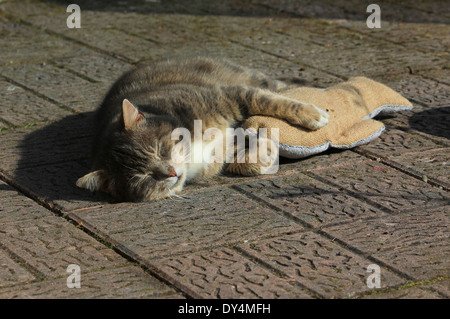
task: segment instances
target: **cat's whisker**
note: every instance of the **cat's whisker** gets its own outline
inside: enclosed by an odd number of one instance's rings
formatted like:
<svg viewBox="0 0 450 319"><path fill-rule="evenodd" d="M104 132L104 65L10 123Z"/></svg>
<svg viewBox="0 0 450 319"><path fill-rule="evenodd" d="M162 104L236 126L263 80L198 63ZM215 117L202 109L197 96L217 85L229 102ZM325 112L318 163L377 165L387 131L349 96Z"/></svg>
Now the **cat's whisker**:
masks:
<svg viewBox="0 0 450 319"><path fill-rule="evenodd" d="M174 193L173 196L177 198L185 200L186 199L187 199L189 198L181 195L179 195Z"/></svg>
<svg viewBox="0 0 450 319"><path fill-rule="evenodd" d="M177 194L171 189L168 189L166 193L167 194L169 198L173 199L174 197L180 199L187 199L185 198L184 197Z"/></svg>

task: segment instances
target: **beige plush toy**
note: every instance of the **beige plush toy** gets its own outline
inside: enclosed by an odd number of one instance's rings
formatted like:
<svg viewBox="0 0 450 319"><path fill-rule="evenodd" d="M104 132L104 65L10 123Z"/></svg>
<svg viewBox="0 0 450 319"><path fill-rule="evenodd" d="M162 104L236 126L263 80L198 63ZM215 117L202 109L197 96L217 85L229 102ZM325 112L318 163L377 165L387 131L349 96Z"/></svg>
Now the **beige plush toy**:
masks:
<svg viewBox="0 0 450 319"><path fill-rule="evenodd" d="M328 112L330 116L329 123L320 129L313 131L289 124L286 121L266 116L253 116L246 120L243 126L248 129L250 134L255 134L259 128L267 128L270 134L270 128L279 128L279 148L280 156L291 158L301 158L322 152L330 148L347 149L368 143L378 137L385 130L384 123L371 119L379 114L408 110L413 108L410 102L392 89L376 81L363 77L354 77L349 80L326 89L303 87L294 88L283 92L282 95L299 100L305 103L311 103Z"/></svg>

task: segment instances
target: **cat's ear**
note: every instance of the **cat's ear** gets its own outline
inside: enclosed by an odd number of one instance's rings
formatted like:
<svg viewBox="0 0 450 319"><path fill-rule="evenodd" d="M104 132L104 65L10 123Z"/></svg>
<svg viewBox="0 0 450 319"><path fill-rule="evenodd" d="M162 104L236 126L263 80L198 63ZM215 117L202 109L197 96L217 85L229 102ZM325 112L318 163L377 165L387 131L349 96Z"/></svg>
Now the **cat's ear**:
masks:
<svg viewBox="0 0 450 319"><path fill-rule="evenodd" d="M144 122L144 117L143 113L138 111L138 110L131 102L126 99L123 100L122 109L122 116L123 122L125 129L133 129Z"/></svg>
<svg viewBox="0 0 450 319"><path fill-rule="evenodd" d="M108 192L109 186L109 179L105 171L101 170L96 170L78 179L75 186L89 190L93 192L95 191L99 191Z"/></svg>

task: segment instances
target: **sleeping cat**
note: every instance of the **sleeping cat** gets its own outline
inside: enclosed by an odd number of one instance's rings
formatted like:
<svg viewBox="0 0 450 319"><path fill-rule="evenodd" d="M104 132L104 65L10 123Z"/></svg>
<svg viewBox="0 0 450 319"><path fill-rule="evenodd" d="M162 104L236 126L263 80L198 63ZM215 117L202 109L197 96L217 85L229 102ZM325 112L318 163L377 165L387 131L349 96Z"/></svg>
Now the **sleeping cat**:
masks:
<svg viewBox="0 0 450 319"><path fill-rule="evenodd" d="M224 133L227 128L236 128L248 117L254 115L268 115L286 120L292 124L315 130L327 124L329 115L313 105L289 99L275 93L285 87L284 83L271 79L263 74L232 63L228 61L204 57L181 57L167 59L146 65L138 66L125 74L117 80L105 97L96 114L96 134L93 151L93 171L77 180L76 186L93 191L100 191L109 193L119 200L124 201L154 200L169 197L181 191L186 182L213 176L223 171L244 175L257 175L260 163L244 163L204 162L199 164L174 160L173 155L178 142L170 137L176 128L185 128L192 132L194 128L194 120L202 120L202 131L215 127ZM183 158L191 158L197 147L192 146Z"/></svg>

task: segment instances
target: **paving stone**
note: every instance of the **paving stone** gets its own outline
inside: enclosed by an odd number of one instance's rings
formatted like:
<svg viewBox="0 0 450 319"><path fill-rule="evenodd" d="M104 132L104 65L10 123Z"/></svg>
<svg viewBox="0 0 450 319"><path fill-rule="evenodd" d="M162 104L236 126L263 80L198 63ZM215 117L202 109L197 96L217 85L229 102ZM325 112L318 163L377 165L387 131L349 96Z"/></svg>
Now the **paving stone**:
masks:
<svg viewBox="0 0 450 319"><path fill-rule="evenodd" d="M355 220L348 223L323 228L323 231L353 247L354 247L367 254L376 254L391 251L396 251L400 250L404 247L409 247L427 244L434 242L447 241L450 235L449 221L450 213L450 206L445 206L432 209L417 210L412 212L408 211L391 215L380 215L373 219Z"/></svg>
<svg viewBox="0 0 450 319"><path fill-rule="evenodd" d="M385 83L389 86L407 98L421 103L424 107L420 105L413 105L417 108L421 109L438 108L444 106L448 106L450 95L450 86L445 84L418 76L407 76L398 81L391 83Z"/></svg>
<svg viewBox="0 0 450 319"><path fill-rule="evenodd" d="M325 297L350 297L358 293L370 291L365 282L368 276L367 267L374 263L361 257L314 233L307 232L281 236L281 237L242 244L238 246L251 256L263 261L279 271ZM389 271L381 271L381 287L387 287L400 284L405 281Z"/></svg>
<svg viewBox="0 0 450 319"><path fill-rule="evenodd" d="M219 28L223 32L225 37L229 34L229 39L244 45L253 47L265 52L270 52L279 56L287 57L300 56L305 54L316 53L323 50L323 47L301 39L292 40L290 36L275 32L271 27L270 19L262 20L234 17L235 18L223 17L218 17L216 21L212 22L209 20L201 19L194 17L186 17L187 25L194 29L200 30L212 34L217 33Z"/></svg>
<svg viewBox="0 0 450 319"><path fill-rule="evenodd" d="M371 295L364 296L363 299L440 299L443 297L438 294L434 292L427 289L424 289L420 287L411 287L413 288L401 289L378 293Z"/></svg>
<svg viewBox="0 0 450 319"><path fill-rule="evenodd" d="M311 298L311 295L298 286L282 278L281 279L252 261L240 255L233 250L228 248L219 248L214 250L202 251L185 255L164 258L156 260L156 265L181 283L187 286L201 296L207 298L231 299L244 298L248 299L259 298L269 299L278 298Z"/></svg>
<svg viewBox="0 0 450 319"><path fill-rule="evenodd" d="M127 12L97 11L91 12L86 9L86 4L79 7L83 8L81 28L77 29L71 29L67 27L66 22L68 15L65 11L66 7L47 6L41 9L39 13L34 15L26 16L27 22L43 29L52 31L67 38L73 39L73 42L80 42L94 49L99 49L112 55L118 55L130 60L137 61L148 56L150 51L152 56L162 56L164 50L156 43L143 38L131 35L115 28L111 25L113 21L121 16L125 16ZM60 24L54 24L54 17L61 17ZM141 19L150 19L146 16L141 16ZM102 21L108 21L103 24Z"/></svg>
<svg viewBox="0 0 450 319"><path fill-rule="evenodd" d="M365 25L360 22L350 21L343 21L338 22L339 25L349 27L359 32L375 37L402 44L404 46L414 50L419 50L423 52L428 52L436 54L447 53L449 44L448 40L446 26L445 24L421 23L406 23L398 21L388 21L383 18L383 12L382 14L381 29L370 29Z"/></svg>
<svg viewBox="0 0 450 319"><path fill-rule="evenodd" d="M207 34L215 34L219 31L226 38L233 42L242 45L240 51L249 51L248 46L261 52L267 52L273 55L284 57L290 61L300 61L302 56L325 50L322 46L316 45L309 41L302 40L304 37L303 30L299 31L300 36L293 41L292 36L280 32L280 28L286 27L286 19L290 25L293 20L299 23L298 20L291 17L287 18L269 17L265 19L250 19L247 17L235 16L237 17L220 16L213 20L201 16L183 15L177 23L182 23L190 28L192 32L203 32ZM278 74L280 71L288 76L293 72L286 72L276 64L277 68L273 68L273 63L267 71L268 60L265 64L264 62L267 58L260 59L255 59L255 53L243 54L243 57L254 60L249 63L241 62L239 56L235 57L226 52L229 45L227 45L219 51L225 52L224 56L233 57L236 61L254 68L263 70L270 73L272 67ZM323 86L339 82L339 79L323 72L303 66L295 68L294 77L299 70L298 78L302 79L308 76L311 71L317 73L315 81L319 80ZM161 19L168 22L174 20L166 16ZM256 53L262 57L268 54ZM331 79L331 81L324 81L324 79ZM259 68L262 61L264 64ZM187 46L183 46L184 51ZM286 60L283 64L287 64Z"/></svg>
<svg viewBox="0 0 450 319"><path fill-rule="evenodd" d="M421 73L422 76L428 78L432 79L436 81L450 85L450 69L448 68L444 68L442 69L435 69L422 72Z"/></svg>
<svg viewBox="0 0 450 319"><path fill-rule="evenodd" d="M0 291L4 287L24 282L28 282L34 280L35 278L31 273L27 271L12 259L0 249L0 279L1 277L0 286Z"/></svg>
<svg viewBox="0 0 450 319"><path fill-rule="evenodd" d="M80 288L67 288L67 278L71 273L66 273L64 277L4 288L0 288L0 298L7 299L58 299L75 298L100 299L104 298L111 299L119 298L123 299L148 298L185 298L172 289L146 274L139 268L132 266L125 266L87 273L85 273L81 267L81 273Z"/></svg>
<svg viewBox="0 0 450 319"><path fill-rule="evenodd" d="M69 108L75 112L90 111L94 110L99 104L104 95L107 91L108 85L100 83L95 84L56 66L44 63L42 64L32 64L18 67L16 66L9 67L2 70L3 75L47 97Z"/></svg>
<svg viewBox="0 0 450 319"><path fill-rule="evenodd" d="M242 17L219 17L215 20L205 19L201 16L183 15L179 15L175 22L171 16L158 16L158 20L137 18L132 28L125 28L126 23L117 23L116 26L125 32L154 39L155 41L160 42L171 54L187 52L203 54L218 55L231 59L236 62L249 67L262 70L268 74L275 76L298 77L304 80L310 81L314 80L322 84L339 81L338 79L326 73L315 70L309 70L298 75L298 69L305 70L297 65L265 53L256 51L241 45L235 43L240 41L230 36L231 42L222 40L228 37L228 32L234 35L243 36L249 28L249 19ZM220 29L222 36L219 38L209 35L215 33L216 29ZM201 47L196 45L199 41L205 44ZM251 33L257 33L253 27ZM158 33L162 31L162 36ZM259 19L254 22L258 23ZM222 23L223 20L227 22Z"/></svg>
<svg viewBox="0 0 450 319"><path fill-rule="evenodd" d="M79 229L58 217L52 216L49 212L41 218L3 225L0 235L0 241L22 259L30 266L45 276L50 277L66 276L66 269L71 264L77 264L85 271L91 271L95 269L99 269L113 265L118 265L126 263L126 260L119 256L112 250L107 248L99 243Z"/></svg>
<svg viewBox="0 0 450 319"><path fill-rule="evenodd" d="M417 72L439 66L444 66L447 60L399 48L395 45L384 45L376 48L370 47L364 47L344 50L337 53L331 48L326 51L301 56L297 59L306 64L313 66L322 70L327 70L335 74L343 75L348 77L353 76L368 75L371 77L388 74L400 74L398 73L408 74L412 68Z"/></svg>
<svg viewBox="0 0 450 319"><path fill-rule="evenodd" d="M429 288L435 290L443 296L446 296L444 297L449 298L450 294L450 279L448 278L439 278L441 279L436 281L432 281L429 283L424 285L424 287Z"/></svg>
<svg viewBox="0 0 450 319"><path fill-rule="evenodd" d="M66 69L76 72L93 80L108 83L109 86L124 73L132 68L130 64L109 56L94 52L84 55L77 55L79 56L58 60L56 64Z"/></svg>
<svg viewBox="0 0 450 319"><path fill-rule="evenodd" d="M286 11L304 17L311 17L325 19L349 19L358 17L359 18L361 14L356 14L355 7L360 9L361 4L357 5L353 2L351 6L346 6L346 10L342 10L344 5L341 1L334 2L332 6L329 1L322 1L319 3L311 0L302 2L301 6L294 1L283 1L283 2L271 0L258 0L258 3L260 3L278 10ZM365 10L360 12L364 14Z"/></svg>
<svg viewBox="0 0 450 319"><path fill-rule="evenodd" d="M354 152L344 151L335 149L331 149L319 154L305 158L301 159L288 159L280 157L280 171L279 169L281 175L287 175L294 174L298 172L312 171L319 170L326 168L335 167L343 165L348 165L364 160L364 157Z"/></svg>
<svg viewBox="0 0 450 319"><path fill-rule="evenodd" d="M449 132L447 123L450 118L450 106L445 106L447 107L438 108L425 111L415 114L408 119L408 124L413 130L425 135L426 137L434 139L440 144L444 146L449 146Z"/></svg>
<svg viewBox="0 0 450 319"><path fill-rule="evenodd" d="M0 184L2 191L0 195L1 203L8 203L8 207L0 206L0 219L2 226L0 233L0 272L2 276L1 288L24 282L19 297L30 297L39 295L44 298L56 298L74 296L66 291L61 294L61 290L69 290L65 284L68 275L67 267L72 264L80 266L83 276L82 280L88 289L80 290L76 295L80 297L84 295L96 297L120 295L126 297L125 293L130 293L129 297L148 297L175 292L171 289L135 266L131 266L128 261L64 219L55 215L37 204L30 199L15 191L8 185L2 182ZM12 298L18 290L11 287L0 290L0 296ZM60 281L37 282L48 278L60 278ZM14 261L4 253L5 249L15 255ZM127 268L105 271L100 271L103 269L127 266ZM27 271L20 265L25 265L31 272ZM108 288L104 281L107 276L106 282L110 284ZM34 277L33 273L38 274L39 278Z"/></svg>
<svg viewBox="0 0 450 319"><path fill-rule="evenodd" d="M419 281L432 279L438 277L448 277L450 273L448 265L450 264L450 254L449 243L448 239L443 241L426 243L424 244L399 247L395 250L391 250L381 251L373 254L374 257L384 262Z"/></svg>
<svg viewBox="0 0 450 319"><path fill-rule="evenodd" d="M78 178L79 178L88 172L87 167L78 161L69 161L67 162L57 163L40 167L21 169L14 171L11 178L14 182L23 187L33 195L38 197L41 200L47 202L63 211L67 211L83 207L94 206L109 202L107 201L112 199L102 195L95 196L86 190L78 188L75 184Z"/></svg>
<svg viewBox="0 0 450 319"><path fill-rule="evenodd" d="M148 18L148 15L144 15L137 13L124 14L117 15L115 20L113 22L108 16L102 15L105 19L105 23L109 24L110 26L130 35L145 39L162 46L169 45L173 45L175 46L186 42L187 40L192 39L193 35L189 29L177 27L174 23L174 18L171 19L172 15L167 15L167 20L165 19L166 15L150 15L151 19ZM177 21L183 20L184 16L178 14ZM94 17L98 18L97 14L93 12ZM202 35L196 35L200 37Z"/></svg>
<svg viewBox="0 0 450 319"><path fill-rule="evenodd" d="M37 31L32 28L19 23L1 20L0 23L0 44L2 48L2 56L0 62L0 66L22 63L28 63L42 61L47 61L52 59L76 55L82 49L57 37L41 32Z"/></svg>
<svg viewBox="0 0 450 319"><path fill-rule="evenodd" d="M368 204L356 199L337 188L320 182L302 174L297 174L292 176L288 176L263 180L237 185L236 188L257 197L287 213L303 221L313 227L323 227L326 225L363 218L372 217L383 215L383 212Z"/></svg>
<svg viewBox="0 0 450 319"><path fill-rule="evenodd" d="M294 39L301 38L323 46L323 52L338 52L351 49L360 48L358 49L365 48L369 50L378 50L383 48L383 46L391 46L391 43L382 39L377 39L377 41L373 41L372 35L368 35L357 32L354 31L329 21L301 18L289 18L288 24L285 20L283 24L279 29L279 32L286 33Z"/></svg>
<svg viewBox="0 0 450 319"><path fill-rule="evenodd" d="M338 186L360 199L368 201L375 205L379 205L388 211L395 212L420 208L426 208L439 207L448 204L449 200L448 193L440 190L406 174L399 174L399 172L379 162L367 160L363 162L359 162L355 165L341 166L331 169L325 169L308 174L323 182Z"/></svg>
<svg viewBox="0 0 450 319"><path fill-rule="evenodd" d="M449 222L450 206L445 206L432 209L420 210L387 216L381 216L376 219L361 220L337 226L325 227L323 231L334 237L338 238L347 244L386 263L418 280L429 280L439 276L449 276L448 266L449 262L448 253L448 238L450 234Z"/></svg>
<svg viewBox="0 0 450 319"><path fill-rule="evenodd" d="M400 156L396 156L390 157L390 159L403 165L413 169L421 173L426 176L432 176L437 179L446 183L450 183L450 169L449 156L450 150L447 148L441 148L443 149L431 150L426 152L422 152L406 154Z"/></svg>
<svg viewBox="0 0 450 319"><path fill-rule="evenodd" d="M249 200L244 196L232 190L225 188L215 190L209 189L187 194L188 198L180 200L167 200L129 205L106 205L100 208L79 210L72 212L107 234L144 258L152 259L157 256L164 256L203 249L210 246L229 245L248 240L267 236L271 236L302 229L301 226L277 214L260 204Z"/></svg>
<svg viewBox="0 0 450 319"><path fill-rule="evenodd" d="M421 141L424 138L435 143L437 147L449 146L449 132L447 127L448 120L450 120L450 107L439 107L426 110L416 108L411 111L406 111L394 116L388 116L379 118L386 126L408 131L411 134L416 136L419 135Z"/></svg>
<svg viewBox="0 0 450 319"><path fill-rule="evenodd" d="M395 128L387 127L385 131L374 141L371 143L357 147L359 150L368 151L377 154L381 154L389 156L397 156L417 150L423 151L431 149L441 148L443 146L436 143L431 140L417 134L403 131Z"/></svg>
<svg viewBox="0 0 450 319"><path fill-rule="evenodd" d="M414 7L417 9L440 16L450 18L450 9L447 7L442 5L442 2L438 0L432 1L423 0L419 0L414 2ZM410 2L407 0L400 0L398 3L405 6L410 7L412 6Z"/></svg>
<svg viewBox="0 0 450 319"><path fill-rule="evenodd" d="M85 159L89 157L91 148L93 132L92 113L84 113L82 114L72 115L65 117L61 120L47 125L39 125L0 132L0 135L2 140L0 157L1 161L0 168L4 170L10 170L28 168L74 160ZM35 173L40 174L37 170Z"/></svg>
<svg viewBox="0 0 450 319"><path fill-rule="evenodd" d="M21 193L4 182L0 180L0 224L5 225L12 222L16 222L26 220L33 220L47 215L48 213L44 208L38 205L33 201L25 196Z"/></svg>
<svg viewBox="0 0 450 319"><path fill-rule="evenodd" d="M273 16L282 14L281 12L262 6L260 6L258 2L250 1L228 1L219 3L211 2L207 2L199 0L192 1L195 5L194 9L200 12L218 15L243 16L253 16L258 17ZM190 7L189 10L193 10Z"/></svg>
<svg viewBox="0 0 450 319"><path fill-rule="evenodd" d="M362 29L361 25L367 27L365 22L370 13L365 12L369 4L355 0L351 1L340 0L336 1L332 0L327 0L319 2L310 0L303 2L301 7L296 1L284 1L282 2L274 0L258 0L258 3L263 3L279 10L283 10L304 16L337 21L346 20L358 23L359 29ZM444 15L433 15L408 3L408 5L399 5L395 2L383 1L379 3L382 14L382 21L390 21L416 23L445 23L449 19ZM430 3L425 3L422 8L427 8Z"/></svg>
<svg viewBox="0 0 450 319"><path fill-rule="evenodd" d="M2 98L0 102L0 118L15 126L22 126L31 125L37 123L43 123L59 119L71 113L70 112L61 108L56 105L37 96L27 91L20 87L5 81L0 81L0 92L2 92Z"/></svg>

